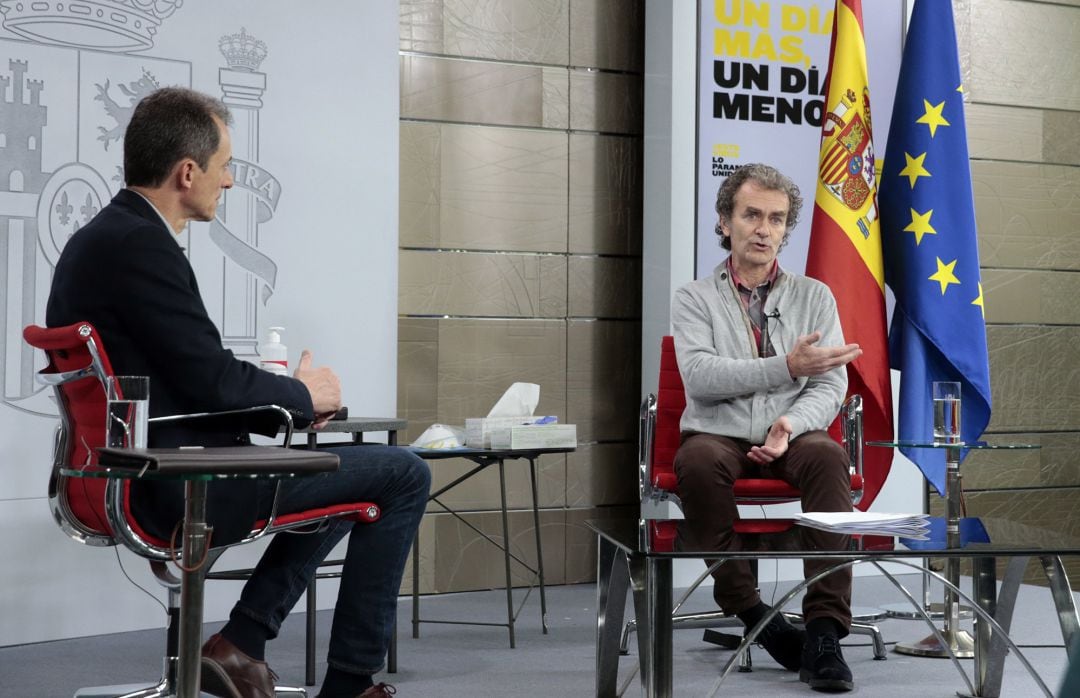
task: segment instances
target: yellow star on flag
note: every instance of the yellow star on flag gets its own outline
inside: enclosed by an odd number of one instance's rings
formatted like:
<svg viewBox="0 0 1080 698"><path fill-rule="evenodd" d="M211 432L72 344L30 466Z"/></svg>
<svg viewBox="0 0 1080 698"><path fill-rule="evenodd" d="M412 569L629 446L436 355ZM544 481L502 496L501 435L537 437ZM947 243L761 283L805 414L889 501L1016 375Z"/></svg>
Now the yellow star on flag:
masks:
<svg viewBox="0 0 1080 698"><path fill-rule="evenodd" d="M923 99L925 112L923 116L916 120L916 123L922 123L929 126L932 139L936 134L936 128L939 126L950 126L949 122L942 117L942 113L945 103L944 101L936 105L931 105L928 100Z"/></svg>
<svg viewBox="0 0 1080 698"><path fill-rule="evenodd" d="M933 208L924 214L919 213L914 209L910 209L912 219L910 224L903 229L905 232L914 232L916 239L916 245L921 244L922 237L926 234L932 234L936 235L937 231L931 226L930 219L933 213Z"/></svg>
<svg viewBox="0 0 1080 698"><path fill-rule="evenodd" d="M936 257L937 271L927 279L939 282L941 289L941 293L944 297L947 287L951 284L960 284L959 279L952 273L958 260L954 260L946 264L941 259Z"/></svg>
<svg viewBox="0 0 1080 698"><path fill-rule="evenodd" d="M978 285L979 292L978 297L970 303L979 307L982 314L983 319L985 322L985 313L984 300L983 289L980 281Z"/></svg>
<svg viewBox="0 0 1080 698"><path fill-rule="evenodd" d="M910 186L913 189L918 178L922 176L932 177L931 173L925 169L924 164L926 152L916 157L912 157L909 153L904 153L906 163L905 167L899 172L899 176L905 176L909 178Z"/></svg>

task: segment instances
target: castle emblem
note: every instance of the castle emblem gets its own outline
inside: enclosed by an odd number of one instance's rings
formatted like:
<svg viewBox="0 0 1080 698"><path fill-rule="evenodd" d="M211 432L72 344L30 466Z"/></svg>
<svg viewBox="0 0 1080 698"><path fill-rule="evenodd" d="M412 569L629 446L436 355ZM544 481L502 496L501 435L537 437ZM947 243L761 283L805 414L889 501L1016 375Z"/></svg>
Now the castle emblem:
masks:
<svg viewBox="0 0 1080 698"><path fill-rule="evenodd" d="M872 128L868 90L864 90L861 98L849 88L841 99L825 116L821 149L820 183L826 191L847 208L857 213L866 207L866 213L857 221L864 238L871 236L869 226L877 217L875 159L872 141Z"/></svg>
<svg viewBox="0 0 1080 698"><path fill-rule="evenodd" d="M183 5L183 0L77 0L61 3L0 0L2 27L21 38L0 37L0 221L0 296L8 301L0 309L0 398L6 406L31 414L56 415L49 393L35 383L36 355L21 339L21 327L41 323L53 269L68 239L102 209L122 185L122 138L137 103L160 85L192 85L194 62L188 57L131 55L152 48L162 22ZM243 30L220 37L218 45L226 64L216 70L219 95L233 112L234 188L223 194L215 219L200 233L183 232L180 239L197 271L220 273L219 302L209 304L225 345L239 356L255 356L260 312L274 290L278 265L259 248L260 227L273 217L283 188L259 159L259 119L268 78L259 68L269 52L265 43ZM212 244L200 244L207 234ZM199 60L221 60L202 55Z"/></svg>

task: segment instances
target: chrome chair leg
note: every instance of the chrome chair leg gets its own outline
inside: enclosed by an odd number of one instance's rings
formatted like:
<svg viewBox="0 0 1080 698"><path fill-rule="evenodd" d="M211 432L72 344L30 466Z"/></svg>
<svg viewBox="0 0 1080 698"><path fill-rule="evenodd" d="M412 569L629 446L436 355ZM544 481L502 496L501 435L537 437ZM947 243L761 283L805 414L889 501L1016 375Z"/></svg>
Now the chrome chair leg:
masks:
<svg viewBox="0 0 1080 698"><path fill-rule="evenodd" d="M80 689L74 694L74 698L171 698L176 695L175 689L169 689L161 684L151 687L140 687L136 684L94 687Z"/></svg>
<svg viewBox="0 0 1080 698"><path fill-rule="evenodd" d="M167 591L166 634L166 645L161 678L156 685L129 684L81 688L76 691L73 698L175 698L177 691L178 661L176 654L178 642L179 585L180 581L162 561L151 561L150 568L156 579Z"/></svg>
<svg viewBox="0 0 1080 698"><path fill-rule="evenodd" d="M743 623L733 616L726 616L717 610L708 612L680 614L673 615L672 620L673 629L685 629L702 628L708 630L727 627L740 629L744 628ZM636 619L631 619L624 624L620 637L619 654L624 656L629 654L629 639L631 634L637 631ZM739 671L747 672L752 670L752 660L749 649L739 656Z"/></svg>
<svg viewBox="0 0 1080 698"><path fill-rule="evenodd" d="M628 654L629 650L628 646L629 642L630 634L637 631L636 619L631 619L625 623L620 636L619 650L619 654L624 656Z"/></svg>
<svg viewBox="0 0 1080 698"><path fill-rule="evenodd" d="M733 616L727 616L719 611L708 611L696 613L673 614L672 619L673 629L715 628L743 628L743 623ZM625 656L628 652L629 638L631 634L637 631L637 623L635 618L625 622L620 638L619 653Z"/></svg>
<svg viewBox="0 0 1080 698"><path fill-rule="evenodd" d="M305 688L299 687L292 687L276 685L274 690L276 696L297 696L301 698L306 698L307 692Z"/></svg>
<svg viewBox="0 0 1080 698"><path fill-rule="evenodd" d="M149 686L137 684L130 684L81 688L76 691L73 698L173 698L176 694L176 671L175 662L170 666L171 658L167 658L162 677L157 685Z"/></svg>
<svg viewBox="0 0 1080 698"><path fill-rule="evenodd" d="M876 624L860 622L855 621L851 623L850 630L851 634L870 636L872 642L874 659L877 660L887 660L887 650L883 638L879 629Z"/></svg>
<svg viewBox="0 0 1080 698"><path fill-rule="evenodd" d="M710 629L726 627L743 628L742 623L736 618L724 615L717 611L699 613L679 614L672 617L674 629L693 628L706 628ZM871 640L874 660L886 660L888 656L886 644L877 625L869 622L853 621L850 628L851 634L868 636ZM624 626L620 637L619 654L628 655L629 635L637 630L635 619L630 619ZM782 612L791 623L802 624L801 614ZM740 657L739 671L748 671L751 664L750 657Z"/></svg>

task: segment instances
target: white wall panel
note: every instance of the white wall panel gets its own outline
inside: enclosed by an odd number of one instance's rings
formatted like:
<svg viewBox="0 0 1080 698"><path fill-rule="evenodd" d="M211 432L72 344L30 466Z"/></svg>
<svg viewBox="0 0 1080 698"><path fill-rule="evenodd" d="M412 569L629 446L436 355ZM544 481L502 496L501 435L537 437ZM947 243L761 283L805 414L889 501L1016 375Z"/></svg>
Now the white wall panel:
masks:
<svg viewBox="0 0 1080 698"><path fill-rule="evenodd" d="M179 238L191 257L209 313L236 354L251 357L269 325L282 325L294 366L303 348L312 348L316 364L332 366L342 377L344 400L353 415L393 415L396 411L398 128L398 2L324 2L299 5L281 0L153 2L156 19L130 17L127 27L59 14L65 4L25 3L10 7L0 23L0 95L7 146L33 138L35 149L16 152L8 146L0 163L0 429L0 525L7 532L0 545L0 645L157 626L163 619L156 605L122 579L113 551L87 548L66 539L50 519L45 499L55 414L49 393L36 389L32 374L44 362L23 346L20 330L30 322L41 324L55 260L68 237L120 188L121 137L131 108L144 91L177 83L224 98L234 113L233 142L237 186L226 194L218 218L255 254L235 255L210 236L208 224L195 224ZM240 588L237 583L218 583L208 589L207 620L223 618ZM246 50L266 53L261 62L245 66L221 47L246 41ZM144 562L134 559L128 567L155 588ZM107 603L89 602L80 592L88 589Z"/></svg>

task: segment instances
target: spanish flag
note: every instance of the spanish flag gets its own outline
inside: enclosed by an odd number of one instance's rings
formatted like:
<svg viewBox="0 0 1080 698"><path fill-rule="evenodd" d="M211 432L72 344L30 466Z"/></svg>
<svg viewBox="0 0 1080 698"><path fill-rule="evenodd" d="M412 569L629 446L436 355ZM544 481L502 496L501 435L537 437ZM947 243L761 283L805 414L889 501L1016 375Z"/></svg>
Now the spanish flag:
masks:
<svg viewBox="0 0 1080 698"><path fill-rule="evenodd" d="M860 344L864 354L848 366L849 394L861 394L864 407L864 433L866 440L892 440L893 421L885 309L882 249L878 217L876 160L873 142L861 0L836 0L819 161L819 170L807 263L807 275L827 283L836 299L845 340ZM873 503L887 476L892 462L892 449L870 448L864 450L864 494L858 508L865 510ZM838 422L830 429L838 436Z"/></svg>

